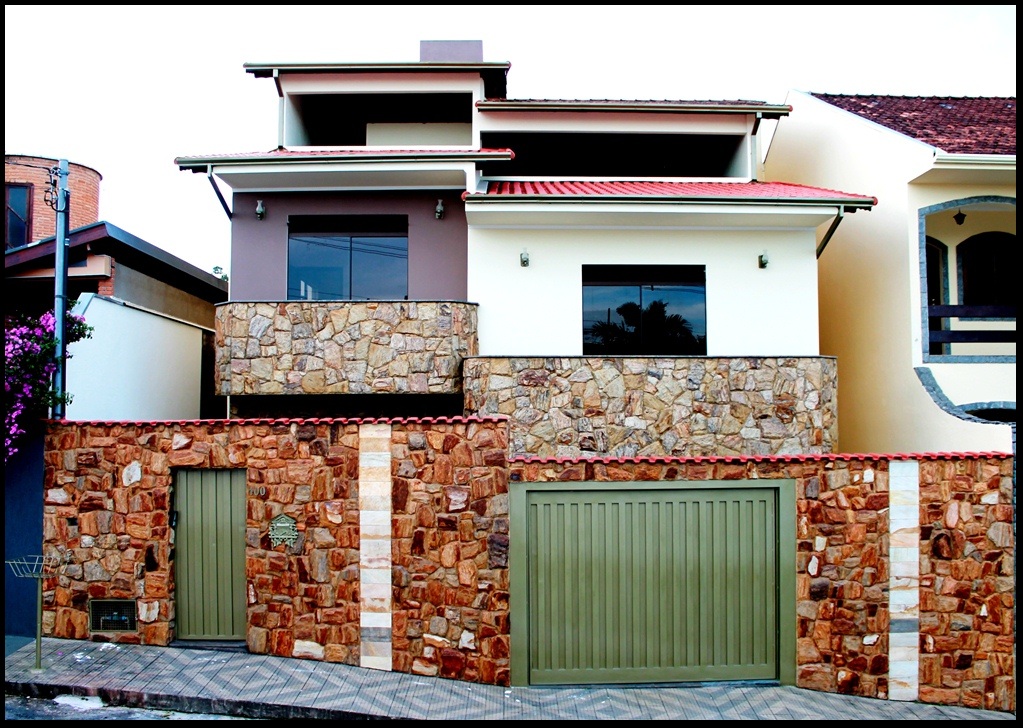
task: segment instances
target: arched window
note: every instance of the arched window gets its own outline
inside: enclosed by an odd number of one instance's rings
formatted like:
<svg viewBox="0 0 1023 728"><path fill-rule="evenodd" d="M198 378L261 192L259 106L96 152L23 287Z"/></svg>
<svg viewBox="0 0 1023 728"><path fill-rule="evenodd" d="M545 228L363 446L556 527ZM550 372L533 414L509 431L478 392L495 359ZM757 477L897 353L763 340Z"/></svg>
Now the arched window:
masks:
<svg viewBox="0 0 1023 728"><path fill-rule="evenodd" d="M971 237L960 243L956 249L960 285L959 298L962 305L1010 305L1016 302L1013 285L1009 277L1018 277L1014 263L1015 235L1003 232L986 232Z"/></svg>

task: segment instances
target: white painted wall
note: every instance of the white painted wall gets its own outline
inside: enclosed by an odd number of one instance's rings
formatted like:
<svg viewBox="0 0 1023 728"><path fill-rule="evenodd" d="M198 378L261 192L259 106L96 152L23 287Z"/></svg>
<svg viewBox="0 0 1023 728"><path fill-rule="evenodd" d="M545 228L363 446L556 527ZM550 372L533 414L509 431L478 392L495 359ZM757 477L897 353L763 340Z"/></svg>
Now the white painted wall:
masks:
<svg viewBox="0 0 1023 728"><path fill-rule="evenodd" d="M820 287L821 353L838 357L839 452L868 452L1012 451L1011 427L1005 425L971 423L943 412L923 387L913 367L922 365L917 209L962 196L995 194L1015 197L1015 187L973 185L956 189L946 186L909 184L933 165L933 148L835 108L804 93L793 91L786 98L794 111L779 123L766 158L765 168L767 180L813 185L850 193L874 195L879 203L872 211L847 216L819 260ZM930 367L955 402L1015 401L1015 365L961 364ZM994 397L994 381L1008 385L1006 373L1011 371L1012 387L998 388L1005 396Z"/></svg>
<svg viewBox="0 0 1023 728"><path fill-rule="evenodd" d="M67 418L73 420L139 420L194 419L199 418L202 330L192 325L124 305L109 299L90 294L81 297L75 310L93 327L92 338L70 344L66 375L66 389L74 397L66 409Z"/></svg>
<svg viewBox="0 0 1023 728"><path fill-rule="evenodd" d="M813 356L819 354L814 227L795 229L667 229L617 228L612 224L586 228L577 225L558 228L486 227L470 223L468 246L468 299L479 304L480 355L576 356L582 354L582 264L705 265L707 284L707 339L709 356ZM771 261L766 269L758 268L758 256L767 250ZM529 253L529 267L520 266L520 253Z"/></svg>

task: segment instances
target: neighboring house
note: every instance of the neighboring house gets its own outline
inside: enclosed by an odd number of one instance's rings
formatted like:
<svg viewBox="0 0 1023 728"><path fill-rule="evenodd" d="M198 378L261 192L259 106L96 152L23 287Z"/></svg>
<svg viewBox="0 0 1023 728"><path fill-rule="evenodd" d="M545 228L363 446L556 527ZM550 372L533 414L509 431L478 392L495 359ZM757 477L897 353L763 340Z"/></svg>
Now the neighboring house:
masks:
<svg viewBox="0 0 1023 728"><path fill-rule="evenodd" d="M56 176L59 160L46 157L5 153L5 250L20 247L56 234L56 216L49 203L57 187ZM69 161L67 186L73 203L70 212L70 229L81 227L99 221L99 196L102 177L95 169Z"/></svg>
<svg viewBox="0 0 1023 728"><path fill-rule="evenodd" d="M880 201L874 213L845 221L819 256L821 353L837 357L839 372L839 447L846 452L1014 451L1016 408L1016 297L1012 275L1016 237L1016 99L1000 97L913 97L792 92L788 98L793 113L778 124L764 165L769 180L868 190Z"/></svg>
<svg viewBox="0 0 1023 728"><path fill-rule="evenodd" d="M188 419L224 417L227 402L216 394L213 383L213 341L214 305L227 299L227 283L111 224L97 220L100 176L94 169L70 163L68 185L71 195L71 230L69 234L67 296L93 330L90 338L71 344L65 374L66 389L73 398L64 410L67 420ZM35 156L5 155L5 182L8 204L3 313L38 316L55 306L54 212L45 201L58 160ZM14 524L5 530L5 558L12 559L39 552L43 536L42 522L44 465L42 434L33 429L15 445L19 451L5 463L5 523ZM34 636L36 627L36 585L9 575L5 579L5 633Z"/></svg>
<svg viewBox="0 0 1023 728"><path fill-rule="evenodd" d="M212 373L214 306L226 300L228 283L109 223L101 221L70 231L67 298L93 328L92 337L72 344L66 370L67 389L73 398L64 411L69 420L157 419L189 419L224 417L227 403L215 394ZM29 313L37 315L54 307L54 241L53 237L5 252L5 313Z"/></svg>
<svg viewBox="0 0 1023 728"><path fill-rule="evenodd" d="M166 645L175 640L238 640L254 652L501 685L765 680L866 696L1014 709L1011 459L1006 453L852 454L836 452L840 362L820 352L816 256L853 212L869 217L877 200L861 192L763 180L759 145L765 122L786 121L790 107L755 101L508 100L505 63L484 63L478 42L425 42L415 63L246 64L249 74L271 80L280 100L278 138L270 151L177 158L179 168L206 176L232 220L231 296L216 307L216 391L230 399L230 419L56 423L47 437L46 550L76 555L75 567L48 585L45 633L70 638Z"/></svg>

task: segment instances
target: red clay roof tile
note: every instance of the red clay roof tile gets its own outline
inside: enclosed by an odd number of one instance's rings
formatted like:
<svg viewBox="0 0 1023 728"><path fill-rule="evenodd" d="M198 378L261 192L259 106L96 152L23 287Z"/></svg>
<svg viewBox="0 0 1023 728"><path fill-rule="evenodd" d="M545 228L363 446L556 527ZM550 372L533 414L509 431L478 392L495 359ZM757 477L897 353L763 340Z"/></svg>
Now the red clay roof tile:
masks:
<svg viewBox="0 0 1023 728"><path fill-rule="evenodd" d="M813 97L951 154L985 154L1016 155L1016 97L956 97L940 96L918 97L873 95L850 95L811 93Z"/></svg>
<svg viewBox="0 0 1023 728"><path fill-rule="evenodd" d="M466 196L475 199L513 196L588 197L598 196L635 198L670 197L695 199L724 198L790 201L808 200L813 201L842 199L862 202L866 204L877 204L876 199L869 196L848 193L827 189L794 184L775 182L678 182L653 181L491 181L488 186L486 193Z"/></svg>

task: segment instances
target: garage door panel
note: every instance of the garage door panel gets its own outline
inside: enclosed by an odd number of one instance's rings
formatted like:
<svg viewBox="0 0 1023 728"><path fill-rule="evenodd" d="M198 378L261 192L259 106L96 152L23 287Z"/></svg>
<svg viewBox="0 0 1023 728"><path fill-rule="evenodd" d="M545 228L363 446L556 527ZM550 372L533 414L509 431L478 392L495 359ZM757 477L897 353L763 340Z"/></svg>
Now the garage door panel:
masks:
<svg viewBox="0 0 1023 728"><path fill-rule="evenodd" d="M529 619L529 683L558 684L777 678L777 491L763 488L693 489L682 490L570 491L530 491L527 502Z"/></svg>

